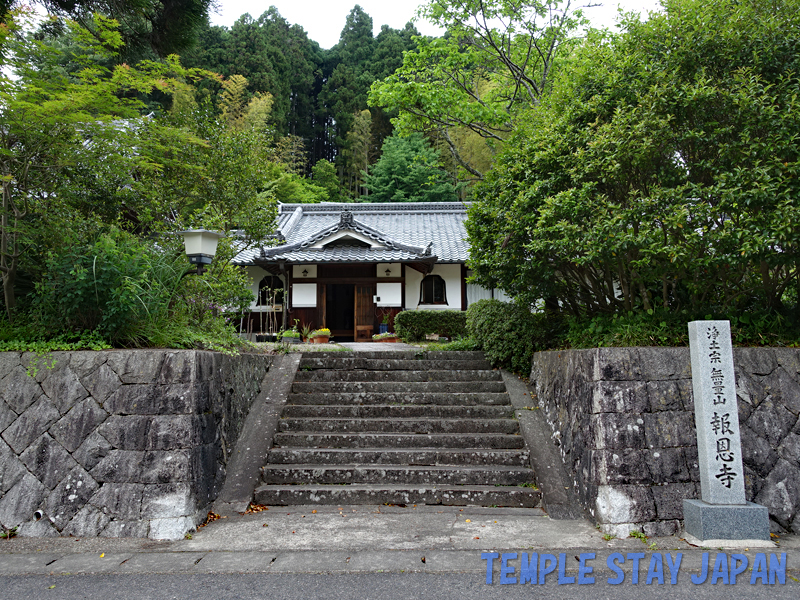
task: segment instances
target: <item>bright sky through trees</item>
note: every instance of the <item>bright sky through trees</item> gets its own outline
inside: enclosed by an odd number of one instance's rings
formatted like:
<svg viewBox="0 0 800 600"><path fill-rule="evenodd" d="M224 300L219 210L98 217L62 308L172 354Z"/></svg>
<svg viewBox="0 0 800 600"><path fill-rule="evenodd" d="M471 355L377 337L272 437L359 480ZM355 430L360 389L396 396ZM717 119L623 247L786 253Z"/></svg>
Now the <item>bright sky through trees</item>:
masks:
<svg viewBox="0 0 800 600"><path fill-rule="evenodd" d="M329 48L337 43L347 15L355 4L359 4L373 19L376 35L380 30L381 25L386 24L393 28L402 29L406 22L413 18L422 0L349 0L281 0L219 0L218 13L212 15L212 24L230 26L243 14L249 12L253 18L257 18L271 5L276 6L282 16L290 22L302 25L310 39L318 42L322 48ZM586 13L595 26L613 27L616 17L618 5L627 11L633 10L643 12L659 8L659 0L606 0L603 5L586 9ZM441 35L441 31L426 22L419 22L415 25L421 33L427 35ZM600 4L600 1L587 1L583 4Z"/></svg>

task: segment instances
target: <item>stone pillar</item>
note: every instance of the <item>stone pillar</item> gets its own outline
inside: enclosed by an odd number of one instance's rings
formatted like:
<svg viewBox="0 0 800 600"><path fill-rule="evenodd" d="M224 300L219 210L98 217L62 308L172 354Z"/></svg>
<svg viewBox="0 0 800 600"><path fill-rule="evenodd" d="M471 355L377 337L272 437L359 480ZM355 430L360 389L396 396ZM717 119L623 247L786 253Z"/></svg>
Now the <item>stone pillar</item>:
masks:
<svg viewBox="0 0 800 600"><path fill-rule="evenodd" d="M684 500L684 525L687 534L702 542L717 540L769 540L769 521L766 507L746 501L731 338L729 321L695 321L689 323L690 350L701 491L701 500Z"/></svg>

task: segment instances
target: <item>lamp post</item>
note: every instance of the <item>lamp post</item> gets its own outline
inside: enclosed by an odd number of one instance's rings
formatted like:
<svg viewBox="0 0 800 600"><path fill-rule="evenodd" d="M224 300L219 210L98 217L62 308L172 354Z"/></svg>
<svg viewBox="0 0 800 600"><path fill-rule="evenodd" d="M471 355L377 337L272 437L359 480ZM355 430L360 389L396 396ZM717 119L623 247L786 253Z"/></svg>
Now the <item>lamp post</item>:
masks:
<svg viewBox="0 0 800 600"><path fill-rule="evenodd" d="M217 249L219 239L225 235L223 233L201 229L180 231L184 238L185 251L191 264L197 264L197 274L202 275L204 271L205 265L211 264Z"/></svg>

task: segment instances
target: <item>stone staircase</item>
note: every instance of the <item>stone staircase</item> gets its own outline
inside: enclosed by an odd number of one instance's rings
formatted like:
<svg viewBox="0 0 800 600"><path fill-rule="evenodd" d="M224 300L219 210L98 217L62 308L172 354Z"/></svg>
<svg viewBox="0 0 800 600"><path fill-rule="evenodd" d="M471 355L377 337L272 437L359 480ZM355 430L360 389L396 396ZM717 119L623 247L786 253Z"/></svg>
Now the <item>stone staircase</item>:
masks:
<svg viewBox="0 0 800 600"><path fill-rule="evenodd" d="M479 352L444 352L384 351L326 355L307 353L302 358L266 464L261 470L262 484L255 491L255 502L267 505L329 504L424 504L540 507L541 494L531 486L534 479L527 450L501 377Z"/></svg>

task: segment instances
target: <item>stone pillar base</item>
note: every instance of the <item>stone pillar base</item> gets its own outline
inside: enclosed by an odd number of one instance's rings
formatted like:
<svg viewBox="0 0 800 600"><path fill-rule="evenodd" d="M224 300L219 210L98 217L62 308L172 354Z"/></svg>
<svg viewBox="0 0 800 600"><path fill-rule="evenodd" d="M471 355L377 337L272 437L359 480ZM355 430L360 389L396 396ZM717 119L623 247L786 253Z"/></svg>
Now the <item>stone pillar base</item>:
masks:
<svg viewBox="0 0 800 600"><path fill-rule="evenodd" d="M719 540L770 540L770 530L768 508L748 501L745 505L717 505L694 499L687 499L683 501L684 525L685 532L700 541Z"/></svg>

